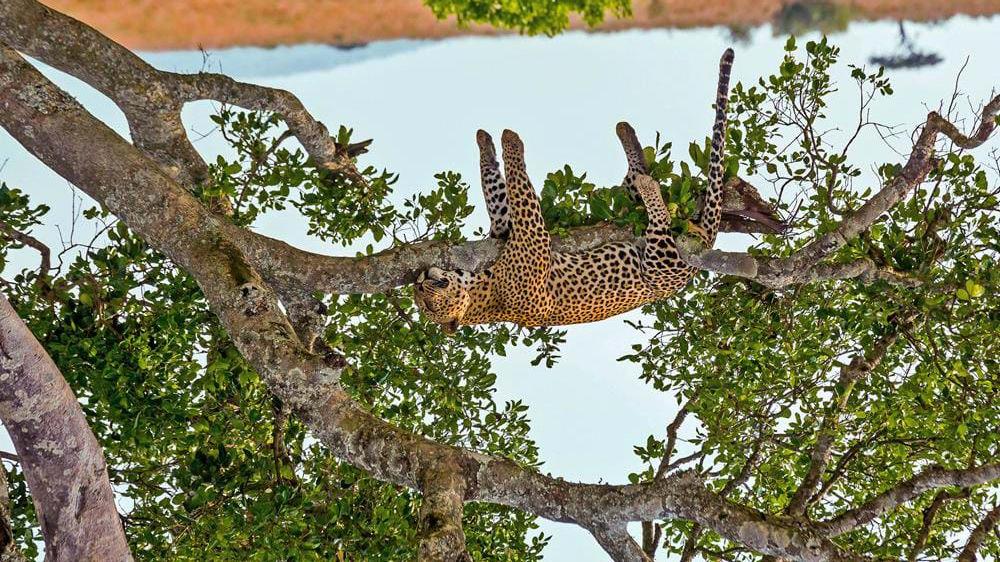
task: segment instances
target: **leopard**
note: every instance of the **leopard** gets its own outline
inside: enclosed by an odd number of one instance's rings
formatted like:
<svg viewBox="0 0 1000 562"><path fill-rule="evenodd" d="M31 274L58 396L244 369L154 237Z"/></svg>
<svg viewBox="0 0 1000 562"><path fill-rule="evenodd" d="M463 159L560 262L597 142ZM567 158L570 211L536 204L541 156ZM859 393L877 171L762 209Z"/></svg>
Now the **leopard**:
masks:
<svg viewBox="0 0 1000 562"><path fill-rule="evenodd" d="M420 272L414 285L414 301L426 318L440 325L446 333L453 333L461 326L508 322L527 327L559 326L600 321L668 297L683 289L698 271L683 260L672 230L672 213L663 198L659 182L651 177L642 147L632 126L622 121L615 130L626 156L627 172L621 184L644 205L649 220L641 238L634 241L612 242L585 251L557 251L552 248L552 237L546 227L539 200L526 171L524 144L516 133L506 128L501 135L503 168L501 172L492 137L484 130L477 131L482 188L490 223L489 237L506 241L492 265L478 271L432 267ZM706 189L702 211L690 223L689 232L697 236L707 249L714 245L722 216L724 157L727 128L726 109L734 51L727 48L720 60Z"/></svg>

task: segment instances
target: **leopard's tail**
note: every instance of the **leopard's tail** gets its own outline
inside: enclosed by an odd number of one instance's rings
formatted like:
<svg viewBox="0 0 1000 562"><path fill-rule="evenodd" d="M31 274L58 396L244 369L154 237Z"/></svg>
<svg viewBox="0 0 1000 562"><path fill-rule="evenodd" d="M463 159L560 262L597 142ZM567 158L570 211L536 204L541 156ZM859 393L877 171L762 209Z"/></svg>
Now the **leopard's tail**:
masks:
<svg viewBox="0 0 1000 562"><path fill-rule="evenodd" d="M698 223L709 237L709 243L713 244L717 234L722 214L722 206L724 171L724 154L727 123L726 114L731 69L734 56L734 51L730 48L723 53L720 64L716 102L715 105L716 111L712 134L710 160L708 174L708 189L704 208Z"/></svg>

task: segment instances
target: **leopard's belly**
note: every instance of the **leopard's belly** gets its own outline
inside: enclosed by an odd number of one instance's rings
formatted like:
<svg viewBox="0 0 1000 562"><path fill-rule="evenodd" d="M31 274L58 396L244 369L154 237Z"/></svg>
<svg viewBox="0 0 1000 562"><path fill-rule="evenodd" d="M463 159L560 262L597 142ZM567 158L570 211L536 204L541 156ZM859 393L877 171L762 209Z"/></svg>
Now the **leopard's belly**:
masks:
<svg viewBox="0 0 1000 562"><path fill-rule="evenodd" d="M547 315L532 318L533 322L521 322L525 325L559 325L592 322L615 316L662 298L684 287L694 272L691 268L679 268L674 282L665 290L656 292L643 279L641 248L629 243L608 244L586 252L553 254L552 272L548 283L554 302Z"/></svg>

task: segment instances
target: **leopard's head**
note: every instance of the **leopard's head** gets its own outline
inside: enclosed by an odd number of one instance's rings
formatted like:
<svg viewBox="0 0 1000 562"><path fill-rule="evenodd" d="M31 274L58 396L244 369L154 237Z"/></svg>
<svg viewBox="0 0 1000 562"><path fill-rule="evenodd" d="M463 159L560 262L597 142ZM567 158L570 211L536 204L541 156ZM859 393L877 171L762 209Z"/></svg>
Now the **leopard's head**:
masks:
<svg viewBox="0 0 1000 562"><path fill-rule="evenodd" d="M446 271L432 266L427 271L420 274L414 286L414 292L415 302L427 318L441 325L443 330L447 333L454 333L457 329L470 305L472 298L469 285L471 276L466 272L460 270L454 271Z"/></svg>

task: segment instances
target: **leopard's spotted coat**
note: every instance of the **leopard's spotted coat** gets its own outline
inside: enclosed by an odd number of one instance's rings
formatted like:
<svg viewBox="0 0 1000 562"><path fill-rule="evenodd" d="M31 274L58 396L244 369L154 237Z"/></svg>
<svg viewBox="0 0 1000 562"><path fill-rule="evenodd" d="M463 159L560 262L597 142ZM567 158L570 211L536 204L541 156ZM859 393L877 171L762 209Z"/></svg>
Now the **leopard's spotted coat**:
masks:
<svg viewBox="0 0 1000 562"><path fill-rule="evenodd" d="M586 252L566 253L553 251L537 197L526 174L523 145L517 134L505 129L501 141L505 174L500 173L492 140L485 131L478 131L483 189L491 221L491 236L508 240L496 262L484 271L473 273L461 270L446 271L433 267L421 274L415 286L416 301L426 316L452 332L458 325L511 322L526 326L563 325L601 320L673 294L686 285L696 271L681 260L670 231L671 218L657 182L649 177L642 151L631 126L620 122L616 129L628 159L628 172L623 183L639 196L648 212L648 224L642 244L610 243ZM729 48L721 58L705 206L693 229L709 247L714 243L722 213L723 150L725 143L727 94L733 51Z"/></svg>

